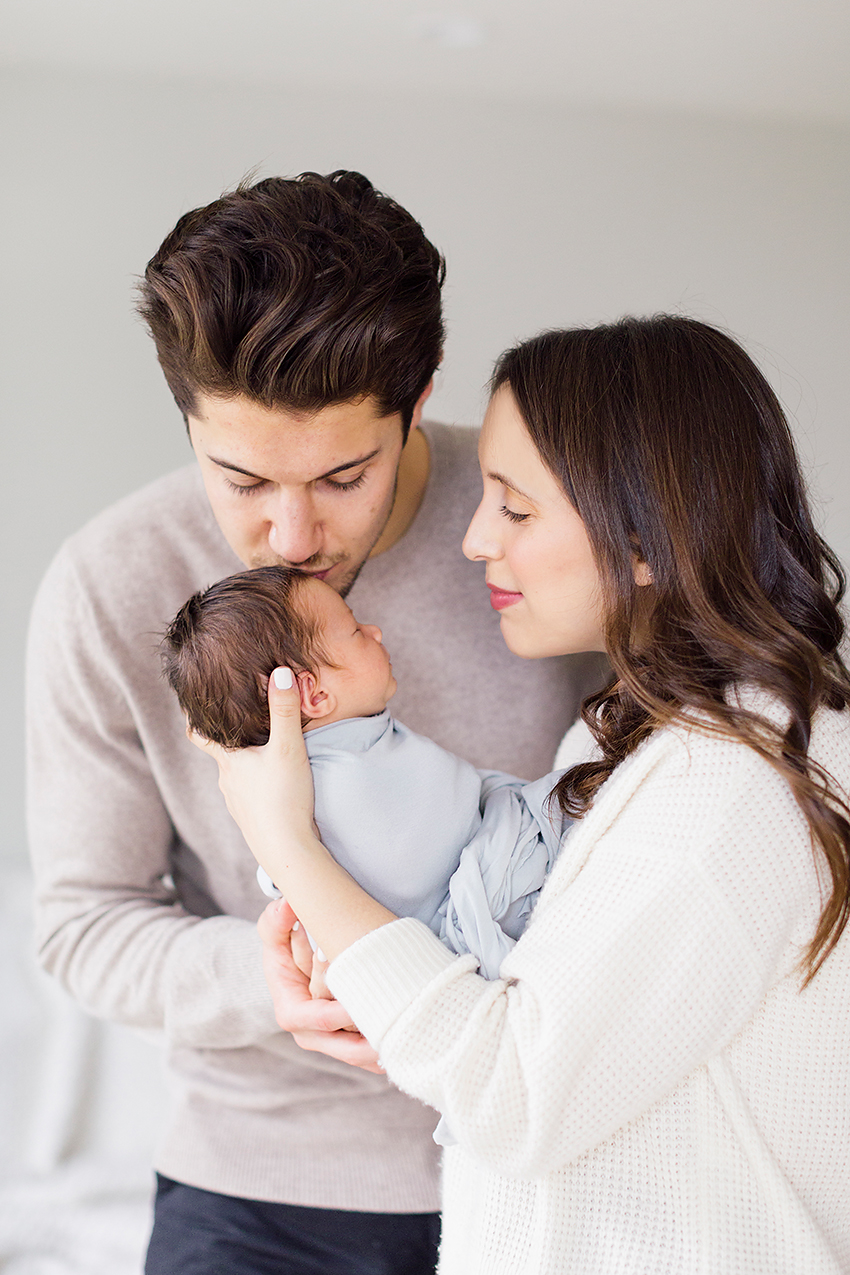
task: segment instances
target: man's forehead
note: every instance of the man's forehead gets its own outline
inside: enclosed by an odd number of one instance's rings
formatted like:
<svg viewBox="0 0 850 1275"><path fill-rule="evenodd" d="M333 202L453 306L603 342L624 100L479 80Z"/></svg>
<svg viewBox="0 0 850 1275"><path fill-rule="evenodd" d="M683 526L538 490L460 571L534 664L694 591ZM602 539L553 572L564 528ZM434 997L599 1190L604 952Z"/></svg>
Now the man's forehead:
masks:
<svg viewBox="0 0 850 1275"><path fill-rule="evenodd" d="M315 412L293 412L286 408L270 408L246 398L221 399L199 396L198 406L190 419L203 429L226 433L234 439L241 437L270 440L280 436L293 442L326 439L345 436L351 441L359 436L371 437L401 430L401 412L382 417L376 400L371 398L355 399L348 403L331 403Z"/></svg>
<svg viewBox="0 0 850 1275"><path fill-rule="evenodd" d="M367 462L387 447L401 440L401 415L381 416L373 399L331 405L311 414L291 412L285 409L271 409L247 399L222 400L199 396L198 410L190 418L190 432L194 444L199 444L213 461L251 476L263 477L257 470L256 465L282 465L296 476L313 479Z"/></svg>
<svg viewBox="0 0 850 1275"><path fill-rule="evenodd" d="M335 425L355 427L384 423L388 425L401 422L401 413L382 414L378 400L373 396L367 395L348 400L330 403L314 409L300 409L285 405L269 406L245 396L221 397L198 392L191 417L201 423L235 428L280 429L302 432L323 430Z"/></svg>

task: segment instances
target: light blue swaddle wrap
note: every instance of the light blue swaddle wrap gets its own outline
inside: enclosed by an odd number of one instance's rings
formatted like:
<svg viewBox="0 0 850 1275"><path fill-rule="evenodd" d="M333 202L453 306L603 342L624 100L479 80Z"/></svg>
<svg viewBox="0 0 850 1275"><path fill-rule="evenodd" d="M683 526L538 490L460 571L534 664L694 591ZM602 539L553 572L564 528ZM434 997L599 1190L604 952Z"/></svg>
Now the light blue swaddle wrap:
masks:
<svg viewBox="0 0 850 1275"><path fill-rule="evenodd" d="M387 711L372 717L345 719L304 733L315 788L315 820L323 843L339 863L373 897L397 915L420 918L454 952L477 956L483 977L497 979L501 963L522 932L564 835L565 822L557 808L551 818L546 804L561 770L529 784L501 772L481 771L398 722ZM257 875L265 894L280 896L262 867ZM441 1118L434 1138L444 1146L453 1141Z"/></svg>

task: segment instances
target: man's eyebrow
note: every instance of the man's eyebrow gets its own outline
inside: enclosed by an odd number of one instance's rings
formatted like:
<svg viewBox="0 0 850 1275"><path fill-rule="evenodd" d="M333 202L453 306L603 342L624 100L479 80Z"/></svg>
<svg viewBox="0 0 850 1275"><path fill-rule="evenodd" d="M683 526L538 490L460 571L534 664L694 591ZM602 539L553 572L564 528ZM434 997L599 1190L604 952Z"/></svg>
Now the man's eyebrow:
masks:
<svg viewBox="0 0 850 1275"><path fill-rule="evenodd" d="M217 466L255 479L260 479L260 476L254 473L225 460L208 454L208 459Z"/></svg>
<svg viewBox="0 0 850 1275"><path fill-rule="evenodd" d="M537 500L517 486L513 480L498 472L488 472L487 477L492 480L507 488L519 496L533 504L537 504Z"/></svg>
<svg viewBox="0 0 850 1275"><path fill-rule="evenodd" d="M368 462L376 457L381 449L375 448L372 452L344 463L318 476L314 481L320 481ZM267 481L262 476L221 458L208 454L208 459L214 464L220 467L260 481Z"/></svg>

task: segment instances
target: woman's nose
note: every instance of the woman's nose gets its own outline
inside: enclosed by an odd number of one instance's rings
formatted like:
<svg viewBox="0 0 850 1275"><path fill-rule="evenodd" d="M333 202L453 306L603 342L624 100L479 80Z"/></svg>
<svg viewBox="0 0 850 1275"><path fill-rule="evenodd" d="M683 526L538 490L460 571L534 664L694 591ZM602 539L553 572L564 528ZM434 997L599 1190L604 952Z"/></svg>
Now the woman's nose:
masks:
<svg viewBox="0 0 850 1275"><path fill-rule="evenodd" d="M483 499L473 516L462 543L462 551L470 561L491 561L501 556L502 550L497 537L493 534L492 521L489 511L485 507Z"/></svg>

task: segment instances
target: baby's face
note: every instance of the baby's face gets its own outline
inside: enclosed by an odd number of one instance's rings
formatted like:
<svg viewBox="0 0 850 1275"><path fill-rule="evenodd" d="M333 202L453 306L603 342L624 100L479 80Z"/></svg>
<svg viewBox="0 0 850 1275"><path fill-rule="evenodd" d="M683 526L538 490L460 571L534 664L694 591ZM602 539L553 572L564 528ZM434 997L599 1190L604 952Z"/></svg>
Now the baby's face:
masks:
<svg viewBox="0 0 850 1275"><path fill-rule="evenodd" d="M315 577L301 583L302 596L311 616L317 622L319 643L332 664L320 666L318 673L322 687L333 692L337 702L336 719L371 715L382 712L397 688L389 656L382 643L382 635L378 626L358 623L347 604L333 588Z"/></svg>

